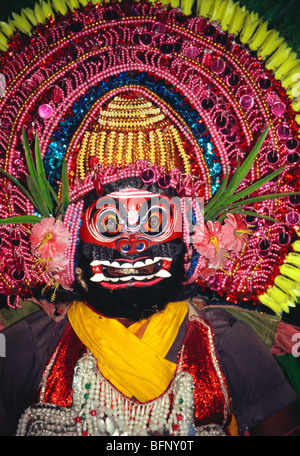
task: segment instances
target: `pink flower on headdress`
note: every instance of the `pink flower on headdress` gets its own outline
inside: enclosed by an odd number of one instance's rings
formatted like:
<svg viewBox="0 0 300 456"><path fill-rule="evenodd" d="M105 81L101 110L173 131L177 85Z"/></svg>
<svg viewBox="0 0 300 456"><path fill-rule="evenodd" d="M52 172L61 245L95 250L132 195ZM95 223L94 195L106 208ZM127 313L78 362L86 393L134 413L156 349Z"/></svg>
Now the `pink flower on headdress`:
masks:
<svg viewBox="0 0 300 456"><path fill-rule="evenodd" d="M64 254L69 244L70 238L70 234L63 222L59 220L55 221L55 217L51 217L42 219L40 223L35 224L32 229L32 233L30 237L32 252L40 258L47 260L48 258L53 259Z"/></svg>
<svg viewBox="0 0 300 456"><path fill-rule="evenodd" d="M225 265L228 260L227 255L228 255L228 251L222 248L219 248L214 258L209 259L208 262L209 268L211 268L215 270L221 268Z"/></svg>
<svg viewBox="0 0 300 456"><path fill-rule="evenodd" d="M222 237L225 248L229 250L233 253L237 253L241 251L248 239L249 230L247 230L247 226L245 225L241 216L237 214L228 213L227 217L224 221L224 225L222 227Z"/></svg>
<svg viewBox="0 0 300 456"><path fill-rule="evenodd" d="M72 289L70 286L67 273L65 269L64 271L60 272L57 273L53 275L54 280L66 290L70 290Z"/></svg>
<svg viewBox="0 0 300 456"><path fill-rule="evenodd" d="M209 259L215 258L220 248L223 248L221 224L217 222L208 221L204 227L195 227L195 231L193 237L193 243L196 250L199 254Z"/></svg>
<svg viewBox="0 0 300 456"><path fill-rule="evenodd" d="M64 255L59 255L53 258L48 258L47 263L47 268L50 272L57 273L63 273L65 270L69 262L69 260L64 258Z"/></svg>

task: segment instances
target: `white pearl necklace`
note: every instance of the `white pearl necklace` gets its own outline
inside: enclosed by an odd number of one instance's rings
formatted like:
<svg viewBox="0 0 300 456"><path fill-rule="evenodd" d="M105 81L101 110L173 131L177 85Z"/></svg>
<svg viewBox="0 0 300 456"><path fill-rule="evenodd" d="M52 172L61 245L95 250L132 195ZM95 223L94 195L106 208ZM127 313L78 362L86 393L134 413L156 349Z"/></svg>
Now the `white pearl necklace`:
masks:
<svg viewBox="0 0 300 456"><path fill-rule="evenodd" d="M169 435L177 436L208 435L224 435L222 429L217 425L204 426L196 428L194 422L194 408L193 379L189 373L180 370L180 364L167 391L159 397L146 403L141 403L125 396L103 377L98 369L96 359L89 351L78 361L74 371L73 386L73 407L67 408L41 402L30 407L26 410L20 420L16 435L61 435L124 436ZM43 379L44 385L47 379Z"/></svg>

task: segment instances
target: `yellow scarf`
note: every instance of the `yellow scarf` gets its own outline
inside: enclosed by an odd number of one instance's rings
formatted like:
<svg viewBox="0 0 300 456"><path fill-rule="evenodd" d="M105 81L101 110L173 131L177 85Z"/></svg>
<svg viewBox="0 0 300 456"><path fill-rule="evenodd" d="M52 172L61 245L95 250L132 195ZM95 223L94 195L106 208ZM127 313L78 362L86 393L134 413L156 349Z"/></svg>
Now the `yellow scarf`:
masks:
<svg viewBox="0 0 300 456"><path fill-rule="evenodd" d="M97 359L98 367L103 376L125 395L129 397L133 396L141 402L146 402L159 396L167 389L177 364L164 359L176 337L180 326L187 312L188 307L186 302L171 303L161 312L155 314L149 318L133 324L127 328L115 319L100 316L83 303L75 301L68 311L69 320L78 337ZM134 335L147 324L147 326L141 338Z"/></svg>

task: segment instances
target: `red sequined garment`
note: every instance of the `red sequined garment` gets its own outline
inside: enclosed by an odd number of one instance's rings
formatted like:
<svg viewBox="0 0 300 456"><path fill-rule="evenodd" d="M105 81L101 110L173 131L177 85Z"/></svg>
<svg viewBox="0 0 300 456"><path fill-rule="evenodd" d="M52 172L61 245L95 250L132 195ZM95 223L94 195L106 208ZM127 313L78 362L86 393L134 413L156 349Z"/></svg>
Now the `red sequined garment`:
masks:
<svg viewBox="0 0 300 456"><path fill-rule="evenodd" d="M178 367L175 376L186 375L192 381L194 402L192 405L195 430L208 426L218 426L223 429L229 424L230 416L230 407L228 391L225 379L220 369L214 347L212 327L202 319L196 316L190 316L187 323L185 337L178 358ZM40 394L39 407L52 405L67 410L74 405L74 394L72 390L74 383L74 368L76 378L76 363L85 353L85 348L74 332L70 324L67 324L65 331L55 352L45 370ZM175 420L171 425L175 435L180 429L181 422L185 419L183 400L178 393L180 387L176 386L176 381L161 397L147 403L141 404L134 400L127 398L131 403L131 408L138 406L149 408L149 416L154 410L153 404L163 398L168 396L168 417L172 416L171 409L179 407ZM78 426L86 417L79 414L73 418ZM89 396L90 383L85 383L86 392L85 399ZM88 414L95 417L100 410L92 409ZM110 389L114 388L102 376L102 380L108 384ZM85 404L81 404L83 409Z"/></svg>

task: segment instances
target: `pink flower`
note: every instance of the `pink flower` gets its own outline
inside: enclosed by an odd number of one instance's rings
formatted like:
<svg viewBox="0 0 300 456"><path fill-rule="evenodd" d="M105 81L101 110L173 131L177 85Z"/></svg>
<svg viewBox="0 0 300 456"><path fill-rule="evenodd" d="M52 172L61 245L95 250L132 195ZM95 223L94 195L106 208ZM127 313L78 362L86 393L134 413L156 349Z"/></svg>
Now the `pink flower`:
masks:
<svg viewBox="0 0 300 456"><path fill-rule="evenodd" d="M69 283L68 276L66 271L62 271L53 275L53 279L66 290L72 290Z"/></svg>
<svg viewBox="0 0 300 456"><path fill-rule="evenodd" d="M234 253L237 253L241 251L248 239L248 235L249 231L247 230L247 226L245 225L241 216L237 214L228 213L227 217L224 221L224 225L222 227L222 235L223 243L226 248Z"/></svg>
<svg viewBox="0 0 300 456"><path fill-rule="evenodd" d="M209 268L218 269L222 267L227 263L228 259L226 255L228 254L228 251L222 248L220 248L216 254L216 256L215 257L208 260L208 264Z"/></svg>
<svg viewBox="0 0 300 456"><path fill-rule="evenodd" d="M64 258L64 255L60 255L53 258L49 258L48 261L47 265L47 269L51 272L61 273L65 271L67 264L68 266L69 260Z"/></svg>
<svg viewBox="0 0 300 456"><path fill-rule="evenodd" d="M55 217L51 217L42 219L40 223L35 224L32 229L32 233L30 237L32 252L40 258L45 259L51 258L52 259L56 257L64 254L69 244L70 238L70 234L63 222L59 220L55 221Z"/></svg>
<svg viewBox="0 0 300 456"><path fill-rule="evenodd" d="M220 248L223 248L222 237L222 230L221 223L217 222L208 221L207 224L202 227L195 227L195 232L193 238L193 243L196 250L199 254L209 259L215 258Z"/></svg>
<svg viewBox="0 0 300 456"><path fill-rule="evenodd" d="M208 267L207 267L200 271L200 277L205 280L207 281L208 280L215 274L216 270Z"/></svg>

